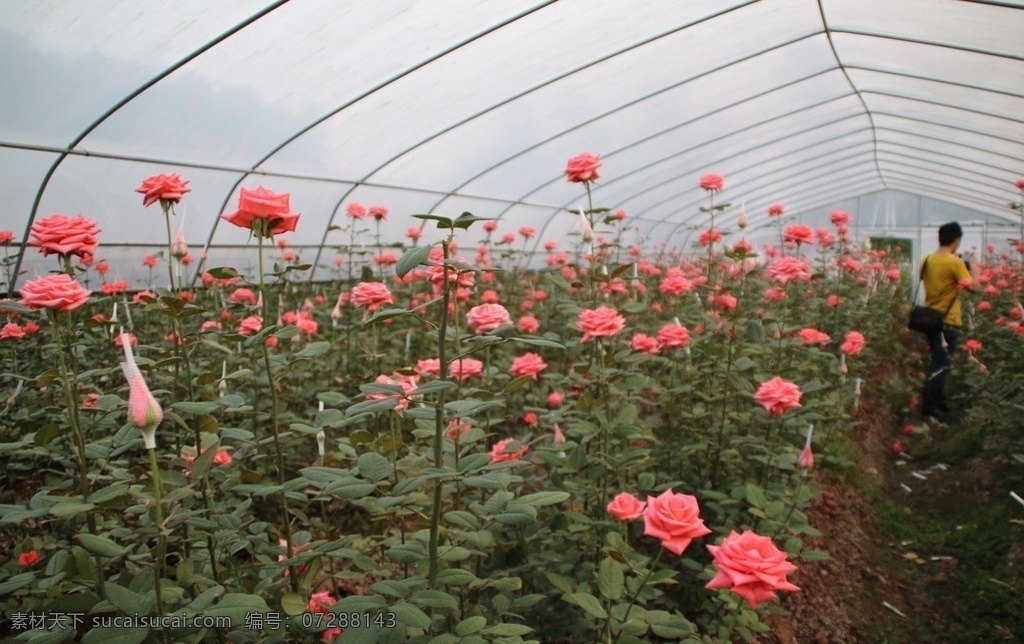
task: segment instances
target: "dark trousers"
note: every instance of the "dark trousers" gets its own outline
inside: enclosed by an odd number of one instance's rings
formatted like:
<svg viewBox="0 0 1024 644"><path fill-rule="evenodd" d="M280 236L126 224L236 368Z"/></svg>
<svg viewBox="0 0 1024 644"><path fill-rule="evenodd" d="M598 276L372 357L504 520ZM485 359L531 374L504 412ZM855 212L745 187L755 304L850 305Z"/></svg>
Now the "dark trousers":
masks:
<svg viewBox="0 0 1024 644"><path fill-rule="evenodd" d="M929 366L925 376L925 381L922 393L921 409L923 413L932 413L938 410L945 410L944 384L950 367L950 357L956 349L960 339L956 329L946 325L942 331L931 333L927 335L931 356Z"/></svg>

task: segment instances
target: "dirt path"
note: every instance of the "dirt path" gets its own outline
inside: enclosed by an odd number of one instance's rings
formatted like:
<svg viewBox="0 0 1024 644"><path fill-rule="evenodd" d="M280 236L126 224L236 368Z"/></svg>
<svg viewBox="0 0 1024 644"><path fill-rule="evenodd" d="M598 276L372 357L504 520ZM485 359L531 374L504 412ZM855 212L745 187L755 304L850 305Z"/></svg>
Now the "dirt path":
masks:
<svg viewBox="0 0 1024 644"><path fill-rule="evenodd" d="M1018 508L1004 499L1006 485L994 463L984 459L984 449L972 440L968 426L910 423L868 403L860 411L854 465L846 472L819 475L822 492L808 512L810 523L822 532L823 537L805 540L805 547L830 553L831 561L805 562L791 580L803 590L783 596L779 605L789 614L765 618L774 632L760 641L783 644L868 642L883 643L1024 641L1024 523ZM906 452L900 455L892 448L896 442L905 444Z"/></svg>

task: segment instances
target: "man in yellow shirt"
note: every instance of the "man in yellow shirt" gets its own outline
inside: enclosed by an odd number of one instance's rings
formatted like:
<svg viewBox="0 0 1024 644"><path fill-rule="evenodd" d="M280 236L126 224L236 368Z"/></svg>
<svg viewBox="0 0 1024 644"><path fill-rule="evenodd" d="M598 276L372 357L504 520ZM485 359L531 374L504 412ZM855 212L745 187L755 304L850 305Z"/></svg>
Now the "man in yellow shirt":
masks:
<svg viewBox="0 0 1024 644"><path fill-rule="evenodd" d="M950 411L945 403L944 388L945 379L950 366L950 357L960 342L959 330L962 325L962 306L959 296L961 289L974 290L978 284L978 266L969 252L964 259L958 253L963 234L961 226L956 222L945 224L938 229L939 249L923 259L921 272L926 296L925 306L945 312L945 323L942 330L927 335L931 357L921 397L921 413L926 416L934 416Z"/></svg>

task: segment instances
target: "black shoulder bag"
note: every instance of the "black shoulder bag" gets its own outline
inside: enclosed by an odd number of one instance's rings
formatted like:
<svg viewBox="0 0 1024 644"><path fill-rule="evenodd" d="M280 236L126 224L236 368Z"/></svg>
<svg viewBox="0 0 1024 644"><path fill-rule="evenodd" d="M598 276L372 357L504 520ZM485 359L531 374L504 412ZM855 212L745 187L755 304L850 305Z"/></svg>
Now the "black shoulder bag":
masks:
<svg viewBox="0 0 1024 644"><path fill-rule="evenodd" d="M943 328L946 316L959 296L958 292L945 312L932 308L916 304L917 296L922 283L927 264L928 258L926 258L922 266L918 283L913 300L915 303L911 310L908 325L909 329L927 334L940 332Z"/></svg>

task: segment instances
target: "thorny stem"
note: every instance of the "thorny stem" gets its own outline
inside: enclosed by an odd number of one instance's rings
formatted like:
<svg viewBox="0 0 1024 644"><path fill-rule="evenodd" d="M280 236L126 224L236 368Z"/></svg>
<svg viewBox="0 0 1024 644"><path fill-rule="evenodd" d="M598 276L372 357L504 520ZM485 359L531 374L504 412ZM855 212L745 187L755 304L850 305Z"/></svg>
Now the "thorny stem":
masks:
<svg viewBox="0 0 1024 644"><path fill-rule="evenodd" d="M274 380L270 357L265 338L260 341L262 350L265 368L271 396L271 423L278 476L278 484L284 485L286 476L285 461L281 443L279 428L278 409L279 402ZM262 303L262 313L265 326L267 324L269 309L268 298L265 292L264 275L263 240L263 230L257 230L259 271L258 280ZM280 507L282 523L282 528L285 532L287 557L290 561L294 555L286 495L283 491L280 495ZM296 590L297 578L297 573L293 566L289 566L289 580L292 590Z"/></svg>
<svg viewBox="0 0 1024 644"><path fill-rule="evenodd" d="M429 536L429 554L428 587L433 590L436 586L436 579L438 571L438 546L443 495L443 481L439 479L434 482L433 503ZM450 298L451 284L448 279L448 264L443 264L443 292L438 333L438 354L440 370L440 380L445 381L448 376L447 358L445 348L448 320L448 309ZM443 469L444 405L447 391L443 390L439 393L435 413L435 425L434 448L435 468ZM454 233L450 233L448 239L442 242L443 257L446 261L449 256L449 246Z"/></svg>
<svg viewBox="0 0 1024 644"><path fill-rule="evenodd" d="M148 449L154 488L154 498L155 524L157 531L158 539L156 562L155 589L158 615L162 617L165 613L162 592L162 577L164 573L166 546L166 537L163 533L164 518L162 505L163 493L162 483L155 449Z"/></svg>
<svg viewBox="0 0 1024 644"><path fill-rule="evenodd" d="M629 615L637 600L656 568L665 550L663 546L660 546L658 553L653 561L648 568L647 573L633 594L630 598L626 611L622 619L624 625L628 620ZM613 641L612 639L612 644L618 641L624 631L620 631Z"/></svg>

